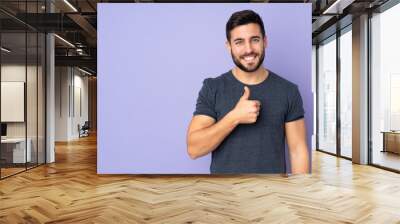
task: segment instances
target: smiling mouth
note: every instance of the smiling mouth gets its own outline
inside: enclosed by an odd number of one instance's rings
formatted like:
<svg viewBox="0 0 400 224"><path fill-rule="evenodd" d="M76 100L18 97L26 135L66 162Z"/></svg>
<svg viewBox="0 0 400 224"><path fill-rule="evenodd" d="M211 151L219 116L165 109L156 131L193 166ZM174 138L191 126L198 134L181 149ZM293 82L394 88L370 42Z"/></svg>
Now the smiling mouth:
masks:
<svg viewBox="0 0 400 224"><path fill-rule="evenodd" d="M242 57L243 60L247 62L254 62L256 58L256 55L250 55Z"/></svg>

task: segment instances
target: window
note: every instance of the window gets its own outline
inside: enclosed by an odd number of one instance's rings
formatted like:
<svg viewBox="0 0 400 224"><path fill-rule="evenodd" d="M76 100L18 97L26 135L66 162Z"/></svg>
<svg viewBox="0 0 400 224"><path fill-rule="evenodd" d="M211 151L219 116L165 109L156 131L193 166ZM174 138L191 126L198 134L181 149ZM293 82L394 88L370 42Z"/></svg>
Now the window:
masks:
<svg viewBox="0 0 400 224"><path fill-rule="evenodd" d="M352 158L352 34L351 25L343 30L340 39L340 154L345 157Z"/></svg>
<svg viewBox="0 0 400 224"><path fill-rule="evenodd" d="M318 52L318 125L318 149L332 153L336 153L336 36L331 36L326 42L319 45Z"/></svg>
<svg viewBox="0 0 400 224"><path fill-rule="evenodd" d="M372 159L373 164L382 166L393 169L400 170L400 99L400 64L398 59L400 58L400 34L398 31L398 26L400 19L400 4L399 4L381 13L373 15L371 19L371 70L371 121Z"/></svg>

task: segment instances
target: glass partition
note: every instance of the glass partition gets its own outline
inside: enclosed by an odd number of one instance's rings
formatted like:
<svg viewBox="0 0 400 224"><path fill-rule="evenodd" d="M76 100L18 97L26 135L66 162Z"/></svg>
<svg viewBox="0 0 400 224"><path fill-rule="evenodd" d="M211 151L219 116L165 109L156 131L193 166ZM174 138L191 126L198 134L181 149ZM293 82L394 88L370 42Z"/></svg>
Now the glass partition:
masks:
<svg viewBox="0 0 400 224"><path fill-rule="evenodd" d="M318 123L318 149L327 152L336 154L336 37L335 35L319 45L318 50Z"/></svg>
<svg viewBox="0 0 400 224"><path fill-rule="evenodd" d="M37 103L38 93L37 83L38 77L38 47L37 49L38 41L38 36L36 32L28 32L27 35L27 97L26 101L27 105L26 109L27 111L27 143L28 145L27 150L30 151L30 159L27 164L27 168L33 167L37 165L38 155L37 151L38 147L37 141L38 123L38 101Z"/></svg>
<svg viewBox="0 0 400 224"><path fill-rule="evenodd" d="M20 16L24 16L24 13L42 13L46 10L44 9L45 1L0 1L0 7L7 10L13 10L13 13L7 14L0 10L0 45L1 49L0 60L0 82L1 80L0 91L1 95L0 100L1 141L0 148L0 177L1 179L39 165L45 163L45 61L46 57L45 48L46 41L44 33L16 18Z"/></svg>
<svg viewBox="0 0 400 224"><path fill-rule="evenodd" d="M26 96L26 76L27 72L26 59L26 32L19 32L17 33L1 33L1 45L2 49L1 56L1 104L0 108L1 114L1 121L3 128L1 143L1 172L2 178L26 170L26 162L31 162L31 153L26 141L26 106L25 102ZM28 151L25 149L28 146Z"/></svg>

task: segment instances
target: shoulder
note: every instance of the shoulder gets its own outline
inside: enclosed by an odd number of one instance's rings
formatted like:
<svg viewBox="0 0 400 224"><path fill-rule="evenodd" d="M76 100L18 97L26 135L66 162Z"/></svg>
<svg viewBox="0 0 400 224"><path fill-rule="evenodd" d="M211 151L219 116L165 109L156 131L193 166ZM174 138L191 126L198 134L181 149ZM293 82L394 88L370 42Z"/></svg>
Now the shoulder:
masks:
<svg viewBox="0 0 400 224"><path fill-rule="evenodd" d="M284 78L273 72L269 71L269 74L272 81L273 85L279 88L280 89L284 90L289 91L289 92L297 89L298 88L296 84Z"/></svg>
<svg viewBox="0 0 400 224"><path fill-rule="evenodd" d="M273 90L277 92L279 95L283 96L290 102L299 98L301 98L301 95L299 91L298 86L294 83L276 74L277 73L270 72L272 81L271 82L271 86L273 86Z"/></svg>
<svg viewBox="0 0 400 224"><path fill-rule="evenodd" d="M203 84L203 85L212 90L216 90L217 89L222 85L224 84L224 82L228 80L229 76L229 71L227 72L215 77L212 77L204 79Z"/></svg>

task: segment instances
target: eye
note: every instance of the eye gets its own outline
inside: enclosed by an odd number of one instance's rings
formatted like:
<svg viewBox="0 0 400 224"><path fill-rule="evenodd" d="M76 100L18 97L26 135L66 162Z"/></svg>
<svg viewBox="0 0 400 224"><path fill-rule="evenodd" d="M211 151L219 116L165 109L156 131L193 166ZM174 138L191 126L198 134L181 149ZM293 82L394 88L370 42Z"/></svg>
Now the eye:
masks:
<svg viewBox="0 0 400 224"><path fill-rule="evenodd" d="M257 43L260 42L260 39L256 38L252 40L254 41L253 42Z"/></svg>
<svg viewBox="0 0 400 224"><path fill-rule="evenodd" d="M237 41L236 40L235 45L240 45L244 42L242 41Z"/></svg>

